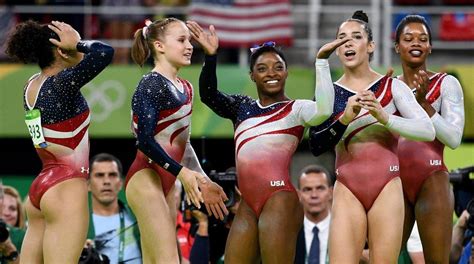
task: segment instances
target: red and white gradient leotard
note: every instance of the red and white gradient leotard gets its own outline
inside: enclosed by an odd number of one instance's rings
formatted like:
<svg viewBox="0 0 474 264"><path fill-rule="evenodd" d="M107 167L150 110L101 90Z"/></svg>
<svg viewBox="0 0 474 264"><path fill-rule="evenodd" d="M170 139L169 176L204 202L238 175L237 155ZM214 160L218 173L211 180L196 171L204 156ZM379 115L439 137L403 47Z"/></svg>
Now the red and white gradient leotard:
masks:
<svg viewBox="0 0 474 264"><path fill-rule="evenodd" d="M187 80L179 79L184 91L178 90L170 80L156 72L151 72L143 77L136 89L132 101L133 130L137 138L137 144L138 148L136 158L131 166L126 178L126 185L136 172L146 168L154 170L160 178L165 197L173 186L177 175L182 167L181 163L186 151L190 150L194 153L189 142L193 94L193 90L192 86Z"/></svg>
<svg viewBox="0 0 474 264"><path fill-rule="evenodd" d="M235 133L234 132L236 165L239 186L244 200L252 209L258 218L267 200L275 193L281 191L296 192L290 180L289 169L292 156L303 136L305 127L320 124L330 115L334 98L334 94L327 60L317 60L316 65L317 78L315 93L316 102L308 100L296 100L277 102L271 105L263 107L258 101L244 95L227 95L217 90L216 63L216 56L206 56L206 61L201 73L200 84L200 90L201 100L220 116L231 119L234 125Z"/></svg>
<svg viewBox="0 0 474 264"><path fill-rule="evenodd" d="M87 178L89 171L89 145L88 130L90 119L89 109L86 101L80 92L80 88L100 73L111 61L113 54L113 49L106 44L96 41L82 41L77 44L78 51L85 53L84 59L75 67L66 69L53 76L47 78L42 84L38 92L35 103L31 106L26 99L26 94L32 80L39 75L31 77L25 89L24 106L26 110L39 109L41 113L41 121L47 147L36 149L43 165L42 171L35 179L30 187L29 196L31 203L40 210L40 201L45 192L55 185L71 178Z"/></svg>
<svg viewBox="0 0 474 264"><path fill-rule="evenodd" d="M436 133L436 140L429 142L419 142L400 137L398 145L398 155L400 163L400 174L403 185L405 195L412 204L416 203L417 196L425 180L436 171L448 171L444 163L443 154L445 145L453 149L459 146L462 136L464 124L464 113L463 94L461 86L456 78L450 75L443 73L437 73L430 78L430 83L428 92L426 96L427 100L437 112L431 117Z"/></svg>
<svg viewBox="0 0 474 264"><path fill-rule="evenodd" d="M401 81L384 76L379 79L369 86L368 90L372 91L389 117L388 123L384 126L380 123L366 110L362 109L358 116L350 123L336 146L336 169L337 181L344 185L354 194L368 212L379 194L388 182L399 176L399 164L397 154L397 133L416 140L432 140L434 136L434 129L429 118L422 108L418 105L413 95L407 86ZM311 137L317 135L317 131L321 131L326 129L336 122L343 113L349 97L357 93L356 92L335 82L334 86L336 95L333 115L328 121L318 127L312 128ZM310 140L311 144L325 144L325 142L318 142L318 140Z"/></svg>

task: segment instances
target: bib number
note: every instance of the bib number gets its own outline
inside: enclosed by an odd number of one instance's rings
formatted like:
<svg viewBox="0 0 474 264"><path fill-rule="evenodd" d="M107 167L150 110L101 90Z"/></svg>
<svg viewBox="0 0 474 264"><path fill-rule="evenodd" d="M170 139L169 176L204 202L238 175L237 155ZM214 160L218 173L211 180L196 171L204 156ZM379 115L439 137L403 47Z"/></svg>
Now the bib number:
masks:
<svg viewBox="0 0 474 264"><path fill-rule="evenodd" d="M31 137L36 148L46 148L47 144L44 137L43 129L41 125L41 114L39 110L37 109L32 109L34 110L27 111L25 117L25 122L26 124Z"/></svg>

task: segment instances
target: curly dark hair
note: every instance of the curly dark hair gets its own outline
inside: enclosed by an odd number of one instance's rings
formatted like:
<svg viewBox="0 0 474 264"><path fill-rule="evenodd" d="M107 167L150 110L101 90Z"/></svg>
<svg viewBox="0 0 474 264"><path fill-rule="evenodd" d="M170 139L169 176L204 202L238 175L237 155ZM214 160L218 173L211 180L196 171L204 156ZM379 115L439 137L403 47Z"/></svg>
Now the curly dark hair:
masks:
<svg viewBox="0 0 474 264"><path fill-rule="evenodd" d="M39 67L42 69L51 65L55 59L54 54L54 46L48 39L53 38L59 40L59 36L45 25L40 24L37 22L29 20L29 21L24 22L17 25L13 33L8 38L6 49L6 54L12 58L20 61L24 63L38 63Z"/></svg>

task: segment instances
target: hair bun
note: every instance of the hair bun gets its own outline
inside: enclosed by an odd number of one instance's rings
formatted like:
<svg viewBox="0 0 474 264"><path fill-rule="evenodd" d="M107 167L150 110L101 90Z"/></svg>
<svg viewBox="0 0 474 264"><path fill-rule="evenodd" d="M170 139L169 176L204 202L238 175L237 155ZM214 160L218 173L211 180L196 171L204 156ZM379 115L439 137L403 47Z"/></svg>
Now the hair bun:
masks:
<svg viewBox="0 0 474 264"><path fill-rule="evenodd" d="M368 23L369 21L367 14L361 10L356 10L358 11L355 11L351 18L353 19L357 19L365 22Z"/></svg>

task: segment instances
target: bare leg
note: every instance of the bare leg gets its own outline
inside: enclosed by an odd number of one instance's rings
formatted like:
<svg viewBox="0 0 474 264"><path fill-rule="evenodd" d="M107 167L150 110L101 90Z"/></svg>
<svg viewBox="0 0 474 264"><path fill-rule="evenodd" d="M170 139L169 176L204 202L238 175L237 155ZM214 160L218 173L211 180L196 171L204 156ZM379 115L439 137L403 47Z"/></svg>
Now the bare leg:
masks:
<svg viewBox="0 0 474 264"><path fill-rule="evenodd" d="M43 263L43 239L45 228L45 222L43 217L40 211L35 207L31 203L29 199L26 200L25 207L28 218L28 228L22 245L20 263Z"/></svg>
<svg viewBox="0 0 474 264"><path fill-rule="evenodd" d="M43 249L44 263L52 264L77 263L85 243L89 223L87 189L87 184L85 179L81 178L74 178L62 182L54 186L45 193L40 201L41 212L44 217L45 227L43 239Z"/></svg>
<svg viewBox="0 0 474 264"><path fill-rule="evenodd" d="M295 255L297 235L303 223L303 211L297 196L295 192L280 191L272 195L267 201L260 215L258 223L259 237L262 261L262 263L293 263Z"/></svg>
<svg viewBox="0 0 474 264"><path fill-rule="evenodd" d="M364 247L367 235L367 218L365 210L360 202L346 186L337 181L334 187L333 202L331 213L331 220L329 238L329 255L331 264L345 264L358 263Z"/></svg>
<svg viewBox="0 0 474 264"><path fill-rule="evenodd" d="M447 173L443 171L438 171L426 179L420 191L415 208L415 215L417 220L426 263L449 263L449 255L451 243L453 207L454 201L453 194L449 184L449 177Z"/></svg>
<svg viewBox="0 0 474 264"><path fill-rule="evenodd" d="M227 264L239 264L243 263L250 264L259 264L260 262L259 250L258 229L256 215L243 199L242 199L237 213L233 221L226 244L225 253L225 258L224 262Z"/></svg>
<svg viewBox="0 0 474 264"><path fill-rule="evenodd" d="M409 238L413 228L415 220L414 209L413 205L410 203L406 197L404 197L405 211L405 212L402 241L402 249L406 247L407 242Z"/></svg>
<svg viewBox="0 0 474 264"><path fill-rule="evenodd" d="M370 263L384 263L388 264L397 263L402 241L402 237L404 218L404 207L403 192L400 178L397 177L386 184L386 185L377 198L368 213L368 234L370 254Z"/></svg>
<svg viewBox="0 0 474 264"><path fill-rule="evenodd" d="M136 217L141 235L142 257L144 264L165 263L179 263L177 247L175 226L171 218L171 213L162 189L160 177L152 170L148 169L143 169L135 174L130 180L126 189L126 194L127 200ZM175 206L171 207L174 211Z"/></svg>

